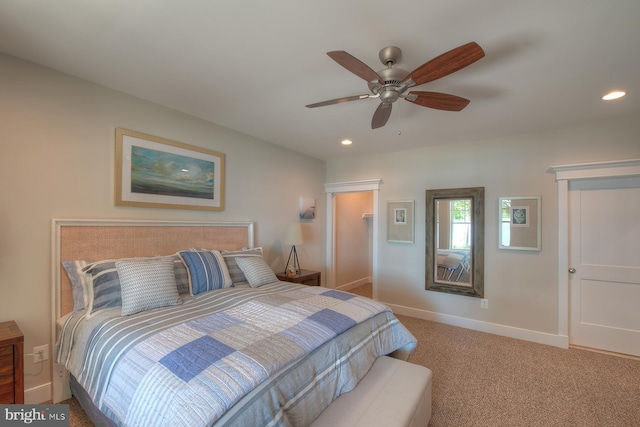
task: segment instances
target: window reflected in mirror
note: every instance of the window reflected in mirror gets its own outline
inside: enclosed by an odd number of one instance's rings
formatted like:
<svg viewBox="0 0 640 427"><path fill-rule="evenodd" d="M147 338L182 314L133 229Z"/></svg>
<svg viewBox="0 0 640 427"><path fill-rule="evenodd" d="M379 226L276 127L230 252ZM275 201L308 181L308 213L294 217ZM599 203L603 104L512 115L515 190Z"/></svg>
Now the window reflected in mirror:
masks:
<svg viewBox="0 0 640 427"><path fill-rule="evenodd" d="M470 255L472 240L471 226L472 212L472 199L467 197L462 199L448 199L436 200L436 234L437 257L436 262L437 280L455 283L461 286L471 286L472 282L471 271L471 259Z"/></svg>

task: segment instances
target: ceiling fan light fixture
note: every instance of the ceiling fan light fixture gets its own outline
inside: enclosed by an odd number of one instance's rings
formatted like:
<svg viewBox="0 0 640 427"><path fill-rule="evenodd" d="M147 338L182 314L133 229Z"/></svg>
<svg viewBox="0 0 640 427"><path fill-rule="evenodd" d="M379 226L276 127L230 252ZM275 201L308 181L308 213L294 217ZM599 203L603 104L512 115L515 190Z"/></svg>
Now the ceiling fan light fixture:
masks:
<svg viewBox="0 0 640 427"><path fill-rule="evenodd" d="M611 91L602 97L602 99L607 101L609 100L613 100L621 98L625 96L626 94L626 92L622 91Z"/></svg>
<svg viewBox="0 0 640 427"><path fill-rule="evenodd" d="M399 97L399 94L397 90L391 89L387 89L380 94L380 100L384 103L392 103L396 101Z"/></svg>

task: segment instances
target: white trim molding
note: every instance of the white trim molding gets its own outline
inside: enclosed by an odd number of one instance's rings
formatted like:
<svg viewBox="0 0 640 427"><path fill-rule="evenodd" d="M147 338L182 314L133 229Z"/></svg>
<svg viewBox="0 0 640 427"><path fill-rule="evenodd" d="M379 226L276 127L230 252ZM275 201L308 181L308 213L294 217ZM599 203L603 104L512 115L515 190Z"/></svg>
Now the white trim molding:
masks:
<svg viewBox="0 0 640 427"><path fill-rule="evenodd" d="M381 179L372 179L366 180L344 182L332 183L327 183L324 185L326 193L342 193L355 192L376 191L380 189Z"/></svg>
<svg viewBox="0 0 640 427"><path fill-rule="evenodd" d="M549 172L555 173L557 185L558 211L558 334L566 340L566 348L569 344L569 279L568 275L569 263L569 181L573 180L635 176L640 176L640 159L624 160L551 166Z"/></svg>
<svg viewBox="0 0 640 427"><path fill-rule="evenodd" d="M42 384L26 390L24 392L24 404L43 404L51 401L52 397L52 383L51 382Z"/></svg>
<svg viewBox="0 0 640 427"><path fill-rule="evenodd" d="M632 176L640 175L640 159L600 162L553 166L548 170L556 174L556 181L563 180L588 179L593 178Z"/></svg>
<svg viewBox="0 0 640 427"><path fill-rule="evenodd" d="M445 324L497 335L563 348L567 348L568 345L564 336L558 334L554 334L531 330L482 321L425 310L394 304L383 302L392 309L394 313Z"/></svg>

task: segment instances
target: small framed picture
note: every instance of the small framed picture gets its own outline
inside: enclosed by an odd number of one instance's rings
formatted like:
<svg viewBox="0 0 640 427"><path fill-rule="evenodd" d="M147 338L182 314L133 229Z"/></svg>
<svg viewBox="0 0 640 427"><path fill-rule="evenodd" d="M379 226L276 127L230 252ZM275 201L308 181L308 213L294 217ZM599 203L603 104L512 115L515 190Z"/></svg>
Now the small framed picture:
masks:
<svg viewBox="0 0 640 427"><path fill-rule="evenodd" d="M387 242L396 243L414 243L414 201L388 201Z"/></svg>
<svg viewBox="0 0 640 427"><path fill-rule="evenodd" d="M529 227L529 206L511 206L511 227Z"/></svg>
<svg viewBox="0 0 640 427"><path fill-rule="evenodd" d="M299 212L299 219L315 219L315 199L313 198L300 197Z"/></svg>
<svg viewBox="0 0 640 427"><path fill-rule="evenodd" d="M407 222L406 217L407 219L407 209L405 208L394 208L394 224L406 224Z"/></svg>
<svg viewBox="0 0 640 427"><path fill-rule="evenodd" d="M541 200L540 196L520 196L516 197L499 197L499 222L498 226L499 232L499 249L520 250L541 250L541 227L540 223L541 213Z"/></svg>

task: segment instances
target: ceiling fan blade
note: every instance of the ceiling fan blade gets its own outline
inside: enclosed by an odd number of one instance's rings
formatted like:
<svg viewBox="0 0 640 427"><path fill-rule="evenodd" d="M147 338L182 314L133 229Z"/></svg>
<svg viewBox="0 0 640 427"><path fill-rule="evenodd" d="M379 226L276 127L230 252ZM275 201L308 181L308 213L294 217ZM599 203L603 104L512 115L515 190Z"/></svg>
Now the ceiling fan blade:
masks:
<svg viewBox="0 0 640 427"><path fill-rule="evenodd" d="M483 49L476 42L471 42L449 51L425 63L407 75L402 83L406 83L409 87L423 84L441 78L459 70L475 62L485 56Z"/></svg>
<svg viewBox="0 0 640 427"><path fill-rule="evenodd" d="M453 111L460 111L466 107L470 102L468 99L448 94L435 92L415 91L406 95L405 99L408 101L421 106L442 110Z"/></svg>
<svg viewBox="0 0 640 427"><path fill-rule="evenodd" d="M376 129L384 126L387 122L390 116L392 109L392 103L383 103L381 102L374 114L372 118L371 127L372 129Z"/></svg>
<svg viewBox="0 0 640 427"><path fill-rule="evenodd" d="M361 99L366 99L372 96L368 94L362 94L364 95L349 96L320 102L306 105L307 108L313 108L330 105L338 104Z"/></svg>
<svg viewBox="0 0 640 427"><path fill-rule="evenodd" d="M332 51L327 53L333 60L354 74L368 82L373 81L378 81L382 83L380 76L372 69L363 62L344 51Z"/></svg>

